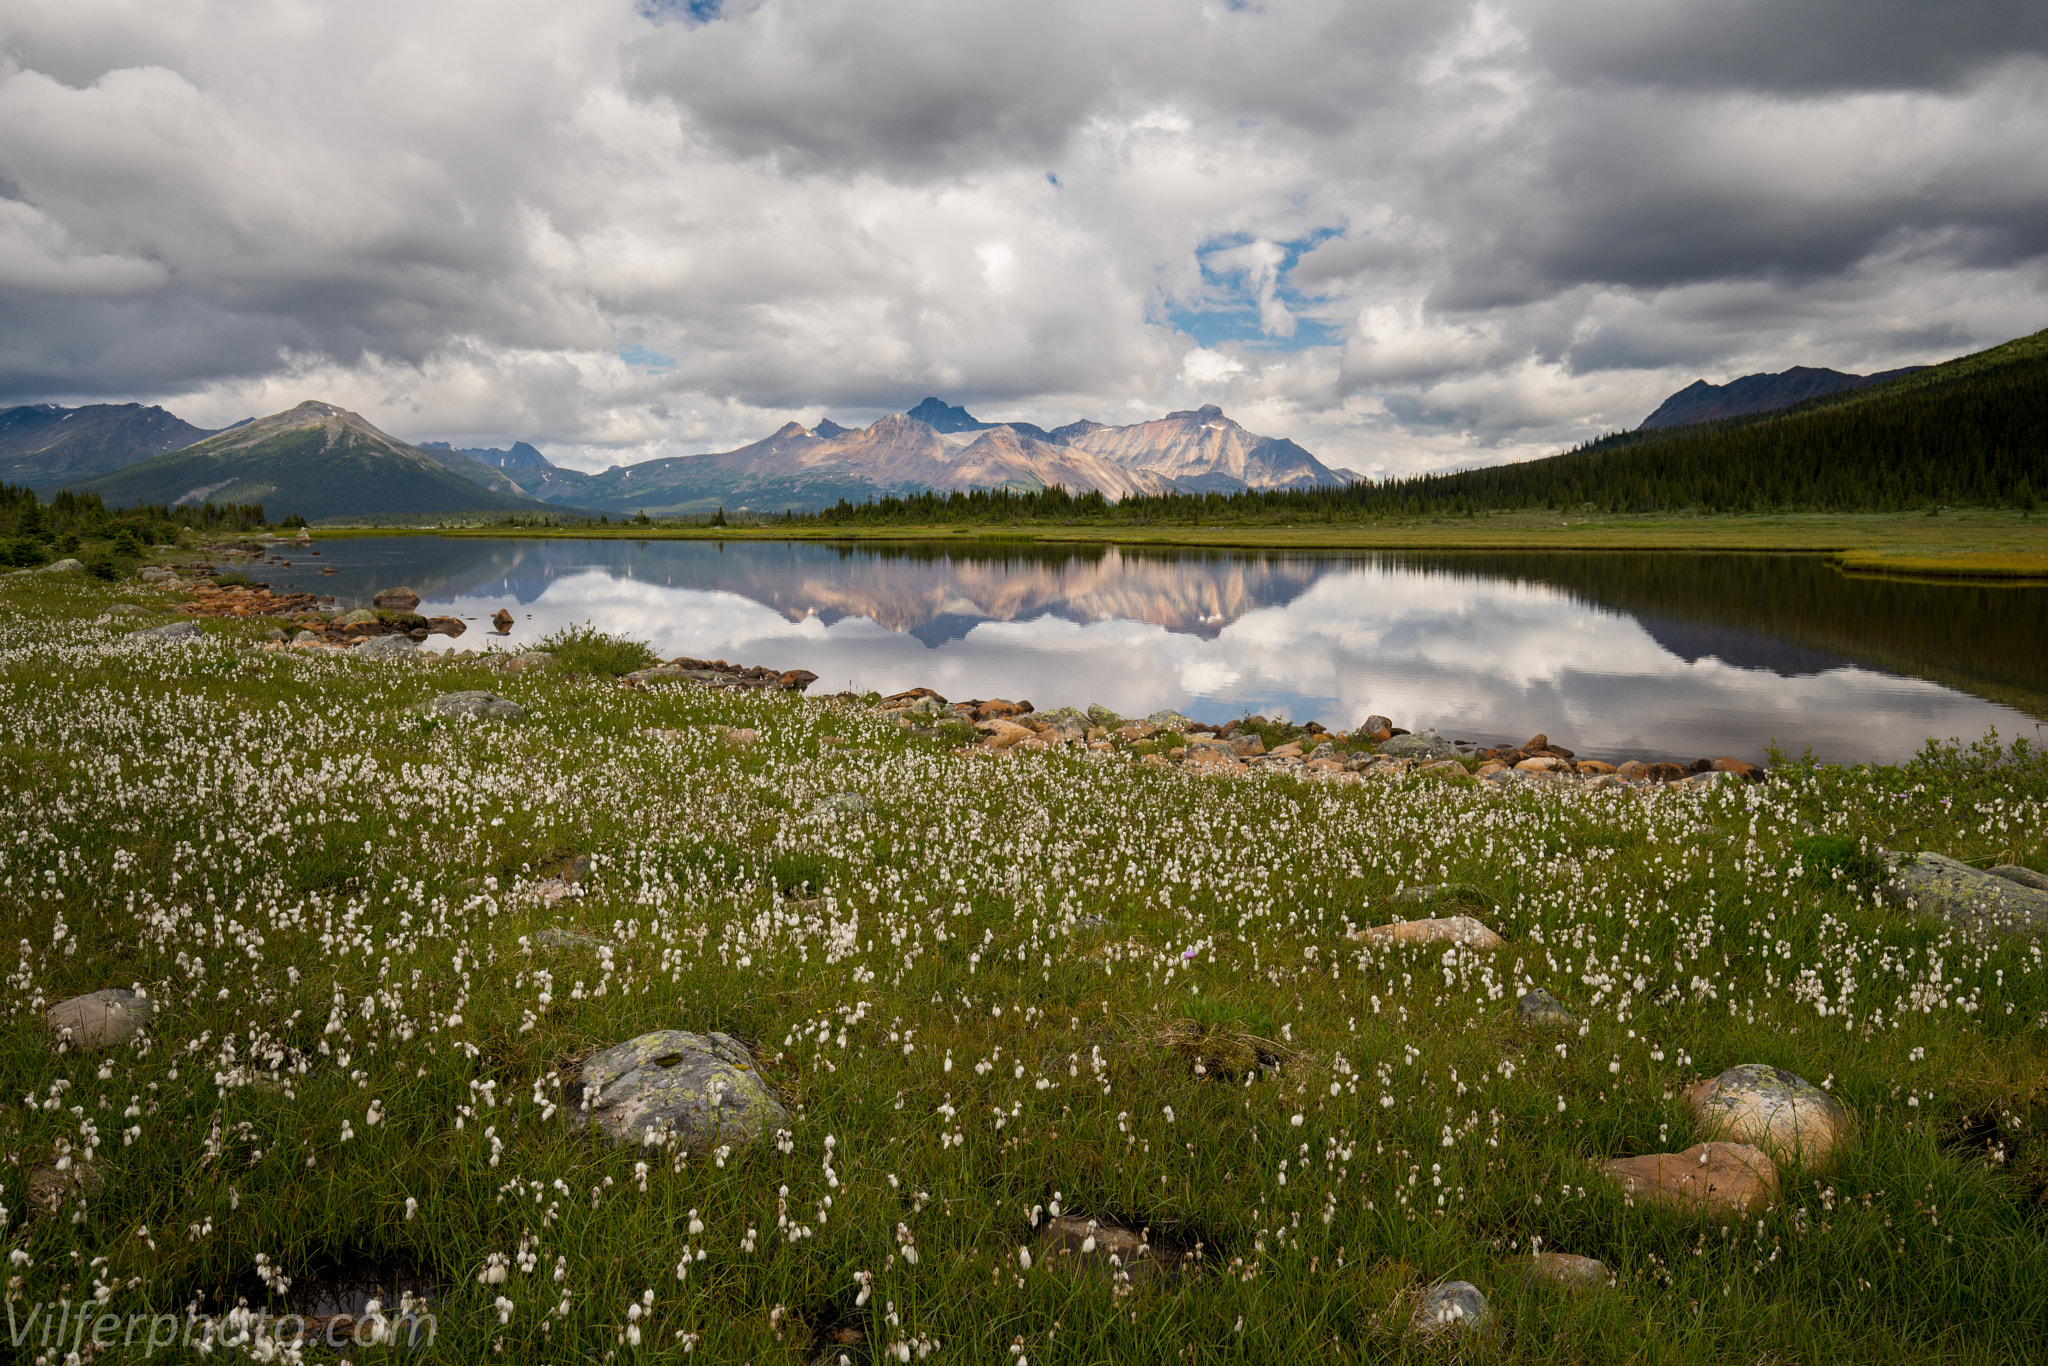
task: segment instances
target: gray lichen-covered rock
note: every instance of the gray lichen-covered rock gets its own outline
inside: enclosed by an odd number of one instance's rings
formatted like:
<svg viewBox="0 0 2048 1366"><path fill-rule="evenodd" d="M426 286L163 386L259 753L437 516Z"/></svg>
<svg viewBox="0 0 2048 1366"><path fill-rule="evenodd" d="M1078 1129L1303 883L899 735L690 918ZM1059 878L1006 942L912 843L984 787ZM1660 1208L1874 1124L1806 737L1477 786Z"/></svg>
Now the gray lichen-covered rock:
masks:
<svg viewBox="0 0 2048 1366"><path fill-rule="evenodd" d="M2021 886L2041 891L2048 892L2048 875L2020 865L2000 864L1986 870L1990 875L2017 883Z"/></svg>
<svg viewBox="0 0 2048 1366"><path fill-rule="evenodd" d="M814 804L810 812L813 817L827 818L842 815L865 815L874 812L874 806L871 800L861 794L853 792L839 792L821 799Z"/></svg>
<svg viewBox="0 0 2048 1366"><path fill-rule="evenodd" d="M1377 752L1398 757L1420 759L1447 759L1457 757L1458 750L1431 728L1413 734L1397 736L1377 745Z"/></svg>
<svg viewBox="0 0 2048 1366"><path fill-rule="evenodd" d="M1516 1013L1518 1020L1526 1024L1557 1027L1576 1026L1580 1021L1555 996L1539 987L1523 995L1517 1002Z"/></svg>
<svg viewBox="0 0 2048 1366"><path fill-rule="evenodd" d="M117 1046L133 1039L149 1021L152 1011L151 1002L134 990L107 988L71 998L48 1008L45 1021L51 1031L80 1049L95 1050Z"/></svg>
<svg viewBox="0 0 2048 1366"><path fill-rule="evenodd" d="M41 567L35 572L43 574L78 572L83 572L85 567L82 562L75 558L63 558Z"/></svg>
<svg viewBox="0 0 2048 1366"><path fill-rule="evenodd" d="M128 639L138 641L186 641L199 639L202 633L196 622L180 621L161 626L146 628L131 633Z"/></svg>
<svg viewBox="0 0 2048 1366"><path fill-rule="evenodd" d="M1597 1259L1565 1253L1542 1252L1515 1259L1527 1279L1534 1281L1547 1281L1574 1288L1603 1287L1611 1284L1611 1275L1605 1264Z"/></svg>
<svg viewBox="0 0 2048 1366"><path fill-rule="evenodd" d="M526 716L526 710L518 704L484 690L467 690L441 694L424 704L423 710L432 714L447 717L518 719Z"/></svg>
<svg viewBox="0 0 2048 1366"><path fill-rule="evenodd" d="M2037 890L2016 880L1982 871L1938 853L1924 851L1912 855L1886 854L1884 858L1893 871L1885 890L1892 902L1939 915L1950 922L1970 928L2039 935L2048 925L2048 891Z"/></svg>
<svg viewBox="0 0 2048 1366"><path fill-rule="evenodd" d="M1091 703L1086 709L1086 714L1090 722L1107 730L1113 730L1127 723L1124 717L1099 703Z"/></svg>
<svg viewBox="0 0 2048 1366"><path fill-rule="evenodd" d="M788 1112L758 1072L746 1047L728 1035L662 1030L640 1036L591 1057L581 1067L578 1123L595 1122L605 1133L617 1139L646 1142L652 1134L693 1149L756 1141L789 1124Z"/></svg>
<svg viewBox="0 0 2048 1366"><path fill-rule="evenodd" d="M407 635L385 635L365 639L351 650L352 655L371 657L396 658L412 658L417 656L418 644Z"/></svg>
<svg viewBox="0 0 2048 1366"><path fill-rule="evenodd" d="M1833 1097L1791 1072L1763 1064L1741 1064L1691 1088L1686 1095L1702 1137L1758 1146L1782 1161L1816 1163L1825 1159L1845 1135L1847 1113Z"/></svg>
<svg viewBox="0 0 2048 1366"><path fill-rule="evenodd" d="M1489 1308L1485 1296L1475 1285L1464 1281L1450 1281L1429 1288L1423 1295L1415 1316L1417 1328L1425 1334L1433 1335L1449 1331L1470 1332L1483 1330L1488 1326Z"/></svg>
<svg viewBox="0 0 2048 1366"><path fill-rule="evenodd" d="M1169 708L1156 711L1145 718L1149 724L1164 729L1183 730L1192 723L1192 719L1177 711Z"/></svg>

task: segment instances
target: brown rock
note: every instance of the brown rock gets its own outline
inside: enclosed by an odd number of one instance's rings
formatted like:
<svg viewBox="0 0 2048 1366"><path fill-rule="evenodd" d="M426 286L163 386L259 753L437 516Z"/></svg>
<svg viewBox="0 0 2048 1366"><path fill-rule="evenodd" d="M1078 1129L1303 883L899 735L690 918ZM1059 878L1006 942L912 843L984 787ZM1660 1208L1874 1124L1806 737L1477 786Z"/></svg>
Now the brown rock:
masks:
<svg viewBox="0 0 2048 1366"><path fill-rule="evenodd" d="M1735 758L1724 756L1712 760L1712 770L1732 774L1751 782L1763 782L1768 772L1759 765Z"/></svg>
<svg viewBox="0 0 2048 1366"><path fill-rule="evenodd" d="M1616 776L1632 781L1646 778L1650 776L1650 766L1636 760L1627 760L1615 769Z"/></svg>
<svg viewBox="0 0 2048 1366"><path fill-rule="evenodd" d="M1550 743L1546 733L1538 733L1522 744L1521 748L1526 751L1538 751L1546 749Z"/></svg>
<svg viewBox="0 0 2048 1366"><path fill-rule="evenodd" d="M1527 772L1547 772L1561 770L1570 770L1572 766L1570 761L1548 754L1540 754L1521 761L1514 766L1517 770Z"/></svg>
<svg viewBox="0 0 2048 1366"><path fill-rule="evenodd" d="M514 623L514 618L509 611L502 608L492 616L492 624L500 634L508 632Z"/></svg>
<svg viewBox="0 0 2048 1366"><path fill-rule="evenodd" d="M1452 943L1486 951L1498 949L1504 942L1495 932L1473 917L1460 916L1397 922L1353 931L1349 938L1377 944L1422 944Z"/></svg>
<svg viewBox="0 0 2048 1366"><path fill-rule="evenodd" d="M1137 721L1118 728L1113 732L1116 736L1128 742L1139 742L1147 739L1159 732L1159 728L1149 722Z"/></svg>
<svg viewBox="0 0 2048 1366"><path fill-rule="evenodd" d="M1689 775L1683 766L1668 762L1658 762L1647 766L1647 770L1644 776L1653 780L1666 783L1675 782Z"/></svg>
<svg viewBox="0 0 2048 1366"><path fill-rule="evenodd" d="M922 687L916 687L884 698L884 703L910 703L926 697L932 698L942 706L948 705L946 698L930 689Z"/></svg>
<svg viewBox="0 0 2048 1366"><path fill-rule="evenodd" d="M805 691L811 683L815 682L818 676L809 670L794 669L782 673L777 676L778 685L781 689L800 693Z"/></svg>
<svg viewBox="0 0 2048 1366"><path fill-rule="evenodd" d="M1779 1188L1778 1173L1770 1158L1758 1148L1738 1142L1701 1143L1675 1154L1660 1154L1609 1160L1601 1169L1621 1185L1625 1193L1650 1202L1704 1210L1762 1210L1775 1201Z"/></svg>
<svg viewBox="0 0 2048 1366"><path fill-rule="evenodd" d="M1301 757L1304 753L1300 741L1293 741L1276 747L1270 751L1271 755L1278 757Z"/></svg>
<svg viewBox="0 0 2048 1366"><path fill-rule="evenodd" d="M1367 716L1358 729L1368 735L1380 731L1392 732L1393 724L1389 718L1379 715Z"/></svg>
<svg viewBox="0 0 2048 1366"><path fill-rule="evenodd" d="M1317 773L1332 772L1344 772L1347 768L1346 762L1338 759L1313 759L1304 764L1304 771Z"/></svg>
<svg viewBox="0 0 2048 1366"><path fill-rule="evenodd" d="M442 616L427 618L427 630L431 633L435 633L453 637L461 636L466 630L466 624L459 618Z"/></svg>
<svg viewBox="0 0 2048 1366"><path fill-rule="evenodd" d="M408 587L398 587L381 590L373 596L373 606L383 609L410 612L418 606L420 601L419 595Z"/></svg>
<svg viewBox="0 0 2048 1366"><path fill-rule="evenodd" d="M1212 745L1189 746L1185 758L1185 766L1190 769L1212 772L1241 772L1247 766L1227 747Z"/></svg>
<svg viewBox="0 0 2048 1366"><path fill-rule="evenodd" d="M1028 713L1034 709L1028 700L1014 702L998 698L983 702L976 706L972 715L975 721L1009 718Z"/></svg>
<svg viewBox="0 0 2048 1366"><path fill-rule="evenodd" d="M1575 768L1580 774L1591 775L1604 775L1616 773L1616 766L1605 762L1595 760L1577 761Z"/></svg>
<svg viewBox="0 0 2048 1366"><path fill-rule="evenodd" d="M1238 757L1255 757L1267 753L1262 737L1249 733L1230 736L1230 745ZM1297 746L1296 751L1298 756L1299 750Z"/></svg>
<svg viewBox="0 0 2048 1366"><path fill-rule="evenodd" d="M995 718L976 723L976 729L983 734L982 745L994 749L1007 749L1025 740L1035 738L1035 732L1008 719Z"/></svg>

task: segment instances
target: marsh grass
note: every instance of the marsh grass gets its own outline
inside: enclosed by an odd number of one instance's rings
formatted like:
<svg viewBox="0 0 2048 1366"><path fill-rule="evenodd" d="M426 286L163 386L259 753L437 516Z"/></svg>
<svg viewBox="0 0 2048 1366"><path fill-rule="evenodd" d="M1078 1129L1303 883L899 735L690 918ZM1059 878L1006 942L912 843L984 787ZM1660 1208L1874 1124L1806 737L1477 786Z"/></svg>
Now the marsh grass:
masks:
<svg viewBox="0 0 2048 1366"><path fill-rule="evenodd" d="M2048 765L2028 746L1935 747L1892 769L1788 765L1772 783L1646 795L1527 791L1504 797L1428 782L1225 781L1073 754L989 758L907 735L860 710L783 697L492 673L483 663L378 663L256 648L252 627L211 623L198 645L124 647L111 591L84 581L0 580L0 932L11 946L0 1027L0 1198L17 1308L105 1291L109 1313L269 1296L281 1303L338 1269L393 1268L438 1287L436 1353L450 1361L811 1361L833 1332L860 1328L870 1349L937 1343L934 1361L2016 1361L2048 1353L2048 1016L2040 947L1976 940L1881 904L1855 880L1815 877L1796 843L1828 837L2048 867ZM1686 1215L1625 1201L1592 1165L1599 1158L1681 1148L1695 1139L1681 1093L1738 1062L1767 1062L1827 1084L1858 1122L1830 1167L1787 1173L1778 1207L1742 1219ZM612 1147L568 1126L564 1080L591 1050L659 1027L725 1031L747 1042L792 1114L787 1152L772 1144L715 1155ZM1135 1286L1018 1259L1054 1203L1151 1231L1193 1270ZM1494 955L1369 949L1343 935L1394 917L1403 886L1464 881L1510 944ZM39 1024L46 1004L107 985L143 984L159 1012L145 1041L106 1054L56 1052ZM1463 1346L1424 1343L1410 1317L1422 1288L1445 1278L1478 1284L1496 1328ZM524 722L399 726L403 708L441 691L489 688L530 712ZM1602 1258L1614 1289L1580 1294L1523 1283L1508 1259L1543 1247ZM51 1215L32 1210L28 1174L62 1154L98 1175ZM1523 1029L1512 1007L1542 985L1585 1019L1577 1032ZM586 894L547 906L516 893L588 853ZM1229 1078L1194 1074L1187 1049L1274 1046ZM253 1279L259 1254L295 1279L282 1299ZM819 802L855 790L874 815L833 814ZM714 725L756 729L761 739L736 751Z"/></svg>
<svg viewBox="0 0 2048 1366"><path fill-rule="evenodd" d="M645 642L602 631L587 622L560 628L539 640L534 648L552 653L562 667L572 672L616 676L651 666L659 662L657 653Z"/></svg>

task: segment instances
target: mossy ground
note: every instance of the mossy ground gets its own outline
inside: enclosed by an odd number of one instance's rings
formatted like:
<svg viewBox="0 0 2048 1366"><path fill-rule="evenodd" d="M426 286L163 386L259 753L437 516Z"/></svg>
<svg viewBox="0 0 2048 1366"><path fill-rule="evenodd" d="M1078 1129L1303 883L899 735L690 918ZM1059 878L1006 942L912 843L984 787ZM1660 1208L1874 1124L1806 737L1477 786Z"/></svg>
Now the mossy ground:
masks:
<svg viewBox="0 0 2048 1366"><path fill-rule="evenodd" d="M95 1295L117 1316L266 1298L258 1261L304 1286L347 1270L399 1269L438 1288L432 1355L349 1348L350 1360L809 1362L840 1332L956 1361L1217 1361L2011 1362L2048 1355L2048 984L2038 943L1973 940L1883 904L1855 874L1879 845L2048 867L2048 763L2033 749L1935 748L1901 768L1785 769L1769 785L1651 792L1489 791L1413 778L1337 786L1280 776L1222 780L1058 751L996 759L911 735L849 705L490 671L485 663L383 663L257 647L265 622L207 622L202 644L124 647L106 604L148 592L38 576L0 582L0 929L11 949L0 1037L0 1191L14 1308ZM1788 1173L1780 1206L1739 1220L1629 1205L1593 1164L1693 1142L1683 1087L1741 1061L1779 1065L1830 1088L1858 1117L1849 1146L1827 1169ZM726 1032L748 1042L794 1117L788 1142L718 1155L618 1149L566 1124L565 1070L592 1049L657 1028ZM1050 1206L1149 1228L1156 1246L1200 1253L1199 1269L1126 1287L1018 1258ZM1484 889L1503 952L1363 948L1345 930L1394 918L1402 887L1451 881ZM46 1003L134 983L158 1003L147 1041L102 1054L58 1053L40 1024ZM1421 1287L1451 1277L1479 1284L1497 1315L1492 1332L1454 1348L1417 1338L1408 1316ZM1536 1241L1607 1262L1618 1284L1589 1294L1523 1284L1507 1261ZM527 707L525 722L447 723L405 710L437 692L486 687ZM31 1210L29 1175L61 1154L99 1174L52 1215ZM1516 1025L1514 999L1541 985L1586 1021L1563 1036ZM587 895L548 907L514 890L589 853ZM840 791L864 795L871 815L819 810ZM611 946L535 943L557 925ZM1209 1037L1224 1067L1194 1072ZM760 732L736 748L714 726Z"/></svg>

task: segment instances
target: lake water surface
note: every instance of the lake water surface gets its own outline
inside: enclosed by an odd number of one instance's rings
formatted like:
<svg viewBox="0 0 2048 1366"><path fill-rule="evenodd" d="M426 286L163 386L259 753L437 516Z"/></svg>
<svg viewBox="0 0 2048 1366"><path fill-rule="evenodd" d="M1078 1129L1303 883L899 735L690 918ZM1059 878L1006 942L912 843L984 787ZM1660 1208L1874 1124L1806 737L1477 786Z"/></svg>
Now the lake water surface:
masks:
<svg viewBox="0 0 2048 1366"><path fill-rule="evenodd" d="M1837 761L1902 760L1931 738L2030 737L2048 714L2048 588L1921 584L1845 577L1815 557L1652 553L1325 554L1003 546L1000 542L901 545L389 536L324 540L256 577L363 606L377 589L405 583L423 597L421 611L472 620L457 648L528 645L558 627L584 622L648 640L662 653L814 671L813 692L929 687L952 699L1005 696L1045 707L1099 702L1128 716L1170 707L1209 722L1255 712L1346 729L1374 712L1463 741L1512 743L1538 730L1589 757L1689 758L1727 754L1759 760L1772 743ZM491 635L487 618L504 607L517 619L508 637Z"/></svg>

